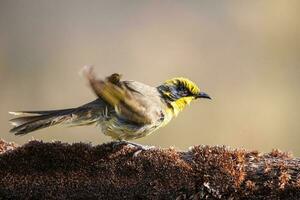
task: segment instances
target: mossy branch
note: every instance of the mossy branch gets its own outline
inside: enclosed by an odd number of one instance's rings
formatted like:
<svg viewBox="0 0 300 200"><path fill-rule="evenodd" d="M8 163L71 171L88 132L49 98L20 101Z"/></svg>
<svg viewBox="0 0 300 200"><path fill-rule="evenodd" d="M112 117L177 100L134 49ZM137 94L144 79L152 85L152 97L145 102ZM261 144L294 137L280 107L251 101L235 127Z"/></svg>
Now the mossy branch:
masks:
<svg viewBox="0 0 300 200"><path fill-rule="evenodd" d="M267 154L261 154L255 151L237 150L225 147L196 146L187 152L178 152L173 149L153 149L142 152L135 156L136 148L125 144L110 143L97 146L82 143L68 144L58 142L48 143L33 141L18 148L13 144L0 141L0 182L0 199L300 199L300 160L280 151L275 150Z"/></svg>

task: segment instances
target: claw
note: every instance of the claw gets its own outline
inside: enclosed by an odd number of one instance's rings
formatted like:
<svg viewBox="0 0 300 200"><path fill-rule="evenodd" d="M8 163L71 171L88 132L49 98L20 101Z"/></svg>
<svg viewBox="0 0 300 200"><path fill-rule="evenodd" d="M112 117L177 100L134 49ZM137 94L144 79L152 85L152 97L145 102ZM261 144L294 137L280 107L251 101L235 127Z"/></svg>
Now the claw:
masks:
<svg viewBox="0 0 300 200"><path fill-rule="evenodd" d="M119 146L120 145L128 145L128 143L126 141L120 140L113 143L113 148L115 148Z"/></svg>
<svg viewBox="0 0 300 200"><path fill-rule="evenodd" d="M139 149L140 150L148 150L152 148L154 148L154 146L149 146L136 143L127 141L125 141L126 143L135 147Z"/></svg>
<svg viewBox="0 0 300 200"><path fill-rule="evenodd" d="M124 144L125 146L125 144L129 146L137 148L137 150L133 155L133 157L137 157L139 153L143 152L141 151L151 150L149 149L154 149L155 147L156 146L151 146L143 145L136 143L123 140L122 140L118 142L114 144L113 143L113 147Z"/></svg>
<svg viewBox="0 0 300 200"><path fill-rule="evenodd" d="M149 149L153 149L156 147L154 146L148 146L144 145L146 146L141 145L141 149L138 149L133 155L134 158L138 156L138 153L139 155L142 151L151 150Z"/></svg>

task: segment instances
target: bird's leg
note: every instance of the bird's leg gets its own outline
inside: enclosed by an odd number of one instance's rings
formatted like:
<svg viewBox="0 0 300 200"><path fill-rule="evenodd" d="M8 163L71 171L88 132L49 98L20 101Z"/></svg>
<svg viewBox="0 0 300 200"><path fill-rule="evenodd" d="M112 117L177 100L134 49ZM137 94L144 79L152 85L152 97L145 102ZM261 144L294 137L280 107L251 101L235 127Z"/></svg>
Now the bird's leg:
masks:
<svg viewBox="0 0 300 200"><path fill-rule="evenodd" d="M126 141L127 143L128 144L137 148L137 150L138 151L134 152L133 157L136 157L143 151L149 150L155 148L154 146L150 146L138 144L133 142Z"/></svg>
<svg viewBox="0 0 300 200"><path fill-rule="evenodd" d="M133 147L136 147L137 149L138 150L134 153L133 157L137 157L137 155L143 151L144 151L155 148L154 146L149 146L136 143L124 140L120 140L115 144L117 145L124 144L129 145Z"/></svg>
<svg viewBox="0 0 300 200"><path fill-rule="evenodd" d="M117 140L113 143L113 146L114 148L120 145L127 145L128 144L127 141L119 139Z"/></svg>
<svg viewBox="0 0 300 200"><path fill-rule="evenodd" d="M128 141L124 141L123 139L124 142L130 145L135 147L139 150L145 150L143 151L147 150L155 148L156 147L152 146L144 145Z"/></svg>

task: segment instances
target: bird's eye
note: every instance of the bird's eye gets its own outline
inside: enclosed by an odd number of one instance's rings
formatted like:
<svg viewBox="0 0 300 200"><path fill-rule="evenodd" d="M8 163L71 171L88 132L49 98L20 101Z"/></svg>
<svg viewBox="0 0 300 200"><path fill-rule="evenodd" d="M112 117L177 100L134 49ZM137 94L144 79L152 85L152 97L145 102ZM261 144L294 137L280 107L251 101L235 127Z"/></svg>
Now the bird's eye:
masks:
<svg viewBox="0 0 300 200"><path fill-rule="evenodd" d="M191 95L190 91L188 91L186 87L182 84L179 84L177 87L178 94L182 97L190 96Z"/></svg>
<svg viewBox="0 0 300 200"><path fill-rule="evenodd" d="M178 88L179 91L183 91L184 89L184 85L183 84L179 84L177 88Z"/></svg>

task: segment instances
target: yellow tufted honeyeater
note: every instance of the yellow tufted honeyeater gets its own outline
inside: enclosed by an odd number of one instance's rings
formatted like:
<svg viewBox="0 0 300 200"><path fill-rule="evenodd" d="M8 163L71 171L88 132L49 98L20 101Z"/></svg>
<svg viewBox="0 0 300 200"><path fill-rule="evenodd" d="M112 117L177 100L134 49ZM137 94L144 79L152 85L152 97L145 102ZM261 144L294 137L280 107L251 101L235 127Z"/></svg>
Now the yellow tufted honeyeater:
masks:
<svg viewBox="0 0 300 200"><path fill-rule="evenodd" d="M30 111L10 112L11 114L18 115L27 114L27 116L18 117L10 120L14 127L9 131L17 135L22 135L40 129L56 125L70 125L74 126L89 125L95 124L100 126L104 134L109 136L116 140L130 140L140 138L148 135L166 124L189 104L193 100L203 98L210 99L209 95L201 91L197 85L191 81L185 78L173 78L156 87L152 87L136 81L120 81L120 74L113 74L104 80L95 78L94 74L91 68L87 68L85 73L92 89L98 97L96 100L76 108L58 110L40 111Z"/></svg>

